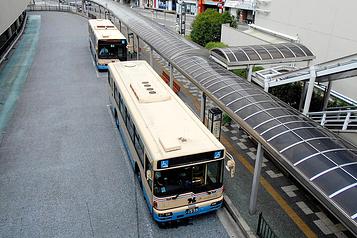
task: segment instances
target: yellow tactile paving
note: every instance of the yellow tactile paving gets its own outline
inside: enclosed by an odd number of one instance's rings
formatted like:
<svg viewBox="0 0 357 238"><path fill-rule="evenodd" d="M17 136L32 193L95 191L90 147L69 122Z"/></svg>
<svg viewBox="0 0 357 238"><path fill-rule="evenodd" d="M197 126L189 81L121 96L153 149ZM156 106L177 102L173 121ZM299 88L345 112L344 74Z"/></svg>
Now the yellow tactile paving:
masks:
<svg viewBox="0 0 357 238"><path fill-rule="evenodd" d="M312 238L317 237L317 234L310 229L310 228L300 217L289 205L284 199L272 186L265 178L261 177L260 182L263 187L273 198L285 212L299 228L305 235L307 237ZM245 167L249 172L253 174L254 171L254 167L247 161L245 157L238 153L236 150L227 139L223 136L221 138L221 142L225 145L227 150L231 153L232 153L233 157L239 160Z"/></svg>

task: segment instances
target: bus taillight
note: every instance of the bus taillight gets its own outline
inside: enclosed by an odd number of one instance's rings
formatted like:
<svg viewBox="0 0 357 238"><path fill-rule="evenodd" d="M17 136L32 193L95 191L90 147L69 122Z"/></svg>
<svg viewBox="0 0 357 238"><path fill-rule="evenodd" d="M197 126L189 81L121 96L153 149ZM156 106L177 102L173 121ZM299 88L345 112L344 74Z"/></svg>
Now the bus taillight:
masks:
<svg viewBox="0 0 357 238"><path fill-rule="evenodd" d="M157 208L157 202L155 200L153 203L153 207L156 208Z"/></svg>

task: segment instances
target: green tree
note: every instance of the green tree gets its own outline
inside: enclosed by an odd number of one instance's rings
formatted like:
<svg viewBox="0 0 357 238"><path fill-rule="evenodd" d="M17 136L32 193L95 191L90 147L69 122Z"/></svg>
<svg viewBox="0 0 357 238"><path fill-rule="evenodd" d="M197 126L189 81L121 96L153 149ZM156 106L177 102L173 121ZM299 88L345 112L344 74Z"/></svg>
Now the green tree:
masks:
<svg viewBox="0 0 357 238"><path fill-rule="evenodd" d="M208 42L205 46L205 48L209 50L215 48L224 48L229 46L221 42Z"/></svg>
<svg viewBox="0 0 357 238"><path fill-rule="evenodd" d="M220 42L221 36L221 25L227 23L232 24L234 21L234 17L230 16L228 12L221 14L216 11L212 9L209 9L204 12L198 15L192 24L191 29L192 29L191 34L191 39L202 46L205 46L209 42Z"/></svg>
<svg viewBox="0 0 357 238"><path fill-rule="evenodd" d="M269 92L278 98L298 110L302 89L303 89L301 83L302 82L296 82L294 83L281 85L269 89Z"/></svg>

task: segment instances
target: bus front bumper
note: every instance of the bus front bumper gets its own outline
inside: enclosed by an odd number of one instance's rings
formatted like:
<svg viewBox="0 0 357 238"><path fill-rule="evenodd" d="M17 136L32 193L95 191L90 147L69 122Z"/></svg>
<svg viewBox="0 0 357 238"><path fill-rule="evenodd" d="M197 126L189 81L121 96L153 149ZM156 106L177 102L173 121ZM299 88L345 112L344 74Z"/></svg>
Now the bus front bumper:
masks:
<svg viewBox="0 0 357 238"><path fill-rule="evenodd" d="M222 207L223 203L223 196L219 197L219 198L207 201L190 206L186 206L178 208L163 210L157 210L153 207L153 216L154 220L160 223L172 221L182 219L199 215L217 210Z"/></svg>

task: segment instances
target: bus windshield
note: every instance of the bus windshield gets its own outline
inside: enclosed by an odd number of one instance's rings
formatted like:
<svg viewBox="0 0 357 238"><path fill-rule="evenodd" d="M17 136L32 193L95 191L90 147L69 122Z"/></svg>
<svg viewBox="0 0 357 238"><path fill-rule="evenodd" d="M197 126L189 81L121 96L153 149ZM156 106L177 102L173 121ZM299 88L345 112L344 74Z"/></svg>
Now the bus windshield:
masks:
<svg viewBox="0 0 357 238"><path fill-rule="evenodd" d="M222 166L223 160L214 162L190 166L185 167L159 171L155 172L154 181L154 195L160 197L167 196L171 196L178 195L183 193L192 192L196 193L216 189L222 186Z"/></svg>
<svg viewBox="0 0 357 238"><path fill-rule="evenodd" d="M98 44L98 58L103 59L115 59L126 60L126 40L120 40L123 42L117 42L99 41Z"/></svg>

